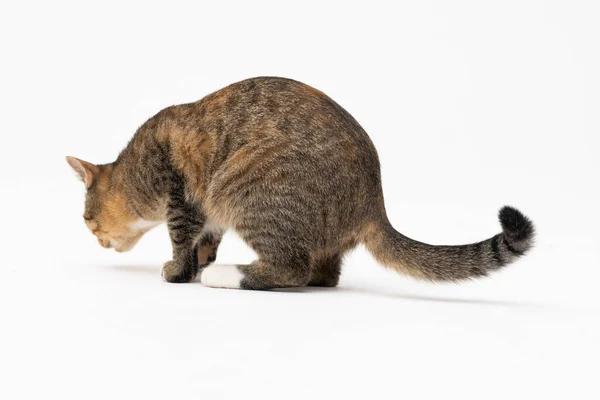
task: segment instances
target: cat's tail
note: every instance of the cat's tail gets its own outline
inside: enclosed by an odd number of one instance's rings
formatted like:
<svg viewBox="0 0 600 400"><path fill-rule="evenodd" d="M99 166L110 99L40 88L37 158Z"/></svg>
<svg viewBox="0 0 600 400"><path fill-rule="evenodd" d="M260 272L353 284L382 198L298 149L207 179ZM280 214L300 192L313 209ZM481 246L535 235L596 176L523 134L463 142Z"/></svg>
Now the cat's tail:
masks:
<svg viewBox="0 0 600 400"><path fill-rule="evenodd" d="M380 263L399 272L408 274L417 278L434 281L456 281L481 277L510 263L526 253L533 246L534 230L533 223L525 216L515 208L504 206L499 213L499 217L503 232L487 240L477 243L465 245L449 246L430 245L413 240L396 231L384 217L384 222L373 223L366 229L364 243L367 248Z"/></svg>

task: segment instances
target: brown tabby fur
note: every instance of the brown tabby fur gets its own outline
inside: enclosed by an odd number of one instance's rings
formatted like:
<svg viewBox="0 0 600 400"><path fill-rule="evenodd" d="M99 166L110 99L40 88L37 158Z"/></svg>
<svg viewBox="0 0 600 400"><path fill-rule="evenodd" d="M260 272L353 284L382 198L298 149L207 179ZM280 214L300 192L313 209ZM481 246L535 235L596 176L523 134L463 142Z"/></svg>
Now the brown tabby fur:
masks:
<svg viewBox="0 0 600 400"><path fill-rule="evenodd" d="M173 260L164 265L163 276L169 282L187 282L195 278L198 270L214 260L223 231L234 229L259 255L258 261L237 267L244 274L241 288L254 289L310 285L336 286L344 253L363 242L379 262L404 273L427 280L461 280L485 275L522 255L532 244L533 224L514 208L505 207L500 214L504 232L480 243L462 246L432 246L409 239L393 229L386 216L381 186L380 169L377 153L367 134L350 114L322 92L294 80L263 77L238 82L205 97L198 102L168 107L144 123L114 163L96 166L71 157L67 159L88 186L84 219L103 246L128 251L151 226L132 226L139 218L157 223L167 222L173 246Z"/></svg>

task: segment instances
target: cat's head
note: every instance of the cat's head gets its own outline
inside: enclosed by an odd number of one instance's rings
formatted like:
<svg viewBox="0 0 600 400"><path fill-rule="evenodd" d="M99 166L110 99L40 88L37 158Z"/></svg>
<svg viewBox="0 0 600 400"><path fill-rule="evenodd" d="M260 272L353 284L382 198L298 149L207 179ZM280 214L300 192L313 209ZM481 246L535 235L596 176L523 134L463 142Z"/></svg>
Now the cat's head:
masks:
<svg viewBox="0 0 600 400"><path fill-rule="evenodd" d="M83 218L88 228L97 238L99 244L105 248L113 248L119 252L129 251L147 231L151 229L155 224L150 223L139 216L128 201L117 176L113 164L97 165L71 157L66 157L68 163L76 172L87 188Z"/></svg>

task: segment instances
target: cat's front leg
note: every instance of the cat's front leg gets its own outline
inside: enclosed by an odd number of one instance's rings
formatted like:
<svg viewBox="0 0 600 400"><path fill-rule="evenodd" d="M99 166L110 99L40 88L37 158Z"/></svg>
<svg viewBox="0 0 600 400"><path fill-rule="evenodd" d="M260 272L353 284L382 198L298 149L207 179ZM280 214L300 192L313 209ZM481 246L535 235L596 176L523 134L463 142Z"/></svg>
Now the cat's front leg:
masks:
<svg viewBox="0 0 600 400"><path fill-rule="evenodd" d="M162 275L165 280L172 283L184 283L192 281L196 276L198 271L198 267L196 255L196 244L201 236L206 219L205 215L198 206L188 203L183 194L176 193L169 198L167 217L168 228L173 248L173 259L164 264Z"/></svg>

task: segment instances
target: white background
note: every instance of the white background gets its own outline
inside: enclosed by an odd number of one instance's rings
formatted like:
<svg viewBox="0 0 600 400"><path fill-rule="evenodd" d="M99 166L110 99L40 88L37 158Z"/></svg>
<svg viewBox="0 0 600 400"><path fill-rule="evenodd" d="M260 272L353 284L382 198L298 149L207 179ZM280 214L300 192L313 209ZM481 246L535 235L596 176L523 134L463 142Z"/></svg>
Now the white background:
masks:
<svg viewBox="0 0 600 400"><path fill-rule="evenodd" d="M0 288L0 398L120 399L319 398L458 398L465 399L544 398L597 399L600 346L598 139L600 131L600 10L596 1L439 1L339 3L315 2L138 2L4 2L0 8L1 203L2 209ZM295 78L326 92L358 119L379 149L387 208L394 227L413 238L435 244L459 244L487 238L500 231L495 212L504 204L515 205L532 218L538 231L536 248L526 258L485 280L446 285L420 283L382 269L362 247L348 257L339 288L254 292L208 289L199 284L173 285L161 281L160 268L171 252L165 227L152 231L127 255L101 249L82 222L84 190L64 160L65 154L100 163L113 161L140 124L165 106L193 101L232 82L262 74ZM231 232L220 247L218 263L251 262L254 254Z"/></svg>

